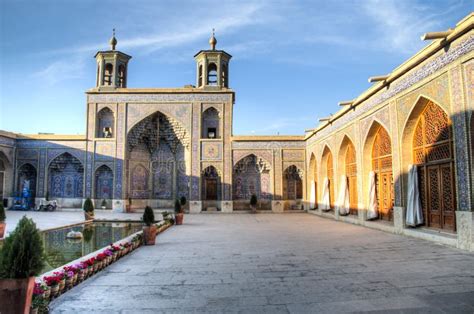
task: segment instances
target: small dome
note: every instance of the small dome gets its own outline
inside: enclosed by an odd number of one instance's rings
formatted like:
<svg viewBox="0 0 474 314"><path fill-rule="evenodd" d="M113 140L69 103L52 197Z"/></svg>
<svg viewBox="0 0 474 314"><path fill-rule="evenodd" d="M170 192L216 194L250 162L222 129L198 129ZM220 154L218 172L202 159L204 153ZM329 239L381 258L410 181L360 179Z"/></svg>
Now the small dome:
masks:
<svg viewBox="0 0 474 314"><path fill-rule="evenodd" d="M211 38L209 39L209 43L211 47L212 50L216 50L215 49L217 43L217 39L215 38L214 29L213 29Z"/></svg>

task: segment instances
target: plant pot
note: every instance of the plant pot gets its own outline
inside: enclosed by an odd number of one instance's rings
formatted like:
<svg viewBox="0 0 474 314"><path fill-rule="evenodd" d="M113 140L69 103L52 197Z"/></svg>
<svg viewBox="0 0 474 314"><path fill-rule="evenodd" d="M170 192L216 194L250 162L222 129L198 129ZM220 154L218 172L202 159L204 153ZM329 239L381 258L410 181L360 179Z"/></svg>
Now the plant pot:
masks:
<svg viewBox="0 0 474 314"><path fill-rule="evenodd" d="M155 241L157 232L157 228L156 225L153 225L149 226L143 227L143 236L145 243L145 245L155 245Z"/></svg>
<svg viewBox="0 0 474 314"><path fill-rule="evenodd" d="M84 211L84 216L86 221L89 220L93 220L94 218L94 212L88 212Z"/></svg>
<svg viewBox="0 0 474 314"><path fill-rule="evenodd" d="M4 238L4 236L6 228L6 223L4 222L0 222L0 238Z"/></svg>
<svg viewBox="0 0 474 314"><path fill-rule="evenodd" d="M85 272L86 271L82 270L78 273L77 283L78 283L82 282L85 278Z"/></svg>
<svg viewBox="0 0 474 314"><path fill-rule="evenodd" d="M58 296L59 292L59 285L55 285L50 287L51 293L51 298L54 298Z"/></svg>
<svg viewBox="0 0 474 314"><path fill-rule="evenodd" d="M45 288L47 289L43 291L43 297L45 300L49 300L49 299L51 295L51 289L48 287L49 288Z"/></svg>
<svg viewBox="0 0 474 314"><path fill-rule="evenodd" d="M184 214L182 213L177 213L175 216L175 221L176 225L182 225L183 223L184 218Z"/></svg>
<svg viewBox="0 0 474 314"><path fill-rule="evenodd" d="M93 275L94 270L94 266L88 266L88 271L87 276L89 277Z"/></svg>
<svg viewBox="0 0 474 314"><path fill-rule="evenodd" d="M23 279L0 279L0 309L2 314L12 314L21 313L28 314L30 310L32 299L33 292L35 281L35 277L31 277Z"/></svg>
<svg viewBox="0 0 474 314"><path fill-rule="evenodd" d="M65 289L66 284L66 280L65 279L61 279L63 280L60 280L59 285L59 290L61 294Z"/></svg>
<svg viewBox="0 0 474 314"><path fill-rule="evenodd" d="M69 277L71 278L67 278L66 281L66 286L69 290L73 285L73 277Z"/></svg>
<svg viewBox="0 0 474 314"><path fill-rule="evenodd" d="M32 314L37 314L38 312L38 308L30 308L30 309L29 313Z"/></svg>
<svg viewBox="0 0 474 314"><path fill-rule="evenodd" d="M257 212L256 207L257 206L250 205L250 206L251 213L256 213Z"/></svg>

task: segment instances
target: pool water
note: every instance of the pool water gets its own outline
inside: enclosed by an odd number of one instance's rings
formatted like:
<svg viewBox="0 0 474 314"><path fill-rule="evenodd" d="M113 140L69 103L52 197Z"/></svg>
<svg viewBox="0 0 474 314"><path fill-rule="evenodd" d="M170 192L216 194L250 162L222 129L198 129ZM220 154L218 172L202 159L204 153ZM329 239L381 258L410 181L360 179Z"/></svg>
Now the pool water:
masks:
<svg viewBox="0 0 474 314"><path fill-rule="evenodd" d="M79 258L109 245L114 242L118 241L142 229L143 224L130 222L95 222L88 224L84 224L65 228L43 231L42 236L46 258L45 265L41 273L44 273L64 265ZM83 233L83 239L67 239L66 236L70 231L79 231Z"/></svg>

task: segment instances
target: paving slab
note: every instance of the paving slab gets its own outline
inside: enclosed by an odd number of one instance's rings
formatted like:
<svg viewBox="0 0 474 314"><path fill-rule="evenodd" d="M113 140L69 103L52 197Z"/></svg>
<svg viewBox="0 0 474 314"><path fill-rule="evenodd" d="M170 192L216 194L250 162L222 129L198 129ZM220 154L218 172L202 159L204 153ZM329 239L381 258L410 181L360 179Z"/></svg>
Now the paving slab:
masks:
<svg viewBox="0 0 474 314"><path fill-rule="evenodd" d="M285 214L261 215L224 214L218 215L185 215L185 225L173 227L157 237L157 245L140 248L52 302L51 313L278 313L455 313L474 312L474 254L426 241L387 233L354 225L342 223L307 214Z"/></svg>

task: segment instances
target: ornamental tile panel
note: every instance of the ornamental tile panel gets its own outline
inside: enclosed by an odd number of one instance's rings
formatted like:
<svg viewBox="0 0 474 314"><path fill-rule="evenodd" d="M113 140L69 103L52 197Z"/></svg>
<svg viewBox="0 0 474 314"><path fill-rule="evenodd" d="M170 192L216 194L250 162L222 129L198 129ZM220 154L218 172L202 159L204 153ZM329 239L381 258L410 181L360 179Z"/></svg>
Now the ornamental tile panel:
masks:
<svg viewBox="0 0 474 314"><path fill-rule="evenodd" d="M115 154L115 147L114 143L102 142L96 142L95 145L96 145L95 152L95 160L98 161L113 161Z"/></svg>
<svg viewBox="0 0 474 314"><path fill-rule="evenodd" d="M287 149L283 150L283 160L286 161L304 161L305 157L305 155L304 157L305 151L303 150L285 150Z"/></svg>
<svg viewBox="0 0 474 314"><path fill-rule="evenodd" d="M155 113L160 112L178 121L185 127L189 133L191 129L191 104L153 104L134 103L128 104L127 123L127 132L136 124L150 115Z"/></svg>
<svg viewBox="0 0 474 314"><path fill-rule="evenodd" d="M17 152L17 159L38 159L39 157L39 150L37 149L18 149Z"/></svg>
<svg viewBox="0 0 474 314"><path fill-rule="evenodd" d="M234 166L243 158L247 156L252 154L263 159L273 168L273 154L272 150L233 150L233 164Z"/></svg>
<svg viewBox="0 0 474 314"><path fill-rule="evenodd" d="M201 142L201 159L204 160L222 160L222 142Z"/></svg>
<svg viewBox="0 0 474 314"><path fill-rule="evenodd" d="M202 94L197 94L88 94L88 101L92 103L135 103L139 102L144 103L169 102L228 102L232 101L232 94Z"/></svg>

